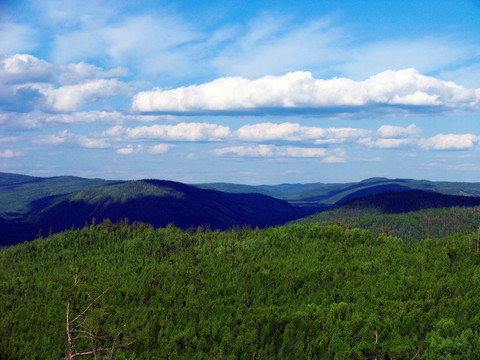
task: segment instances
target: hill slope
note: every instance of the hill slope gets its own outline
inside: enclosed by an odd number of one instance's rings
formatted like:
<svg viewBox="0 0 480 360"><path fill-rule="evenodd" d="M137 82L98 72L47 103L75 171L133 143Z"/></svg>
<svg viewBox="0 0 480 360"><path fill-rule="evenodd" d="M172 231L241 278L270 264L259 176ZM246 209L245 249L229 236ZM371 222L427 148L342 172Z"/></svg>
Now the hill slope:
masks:
<svg viewBox="0 0 480 360"><path fill-rule="evenodd" d="M395 214L434 208L441 208L457 206L468 207L472 207L480 205L480 197L447 195L429 191L415 190L405 190L401 191L389 191L350 200L344 202L342 201L333 207L325 211L310 215L298 221L305 222L317 222L327 220L334 220L338 218L370 215Z"/></svg>
<svg viewBox="0 0 480 360"><path fill-rule="evenodd" d="M387 233L401 238L407 241L417 241L429 237L440 237L458 232L469 232L478 227L480 219L480 197L453 196L418 190L409 190L398 192L387 192L369 196L341 203L325 211L313 214L301 219L296 219L293 223L310 223L314 222L324 224L340 223L352 227L357 227L370 230L376 234Z"/></svg>
<svg viewBox="0 0 480 360"><path fill-rule="evenodd" d="M8 241L7 236L13 237L17 233L23 232L31 238L42 228L45 234L49 229L55 232L68 229L72 226L81 227L95 219L99 222L108 218L114 223L127 218L131 221L138 221L151 224L156 227L162 227L172 224L183 229L206 225L214 229L224 229L237 225L241 226L245 225L262 227L276 225L304 216L305 212L298 210L285 201L258 194L232 194L211 190L204 190L177 182L156 180L145 180L143 181L131 181L88 189L52 199L26 214L21 222L11 223L11 230L8 235L3 236L3 242Z"/></svg>
<svg viewBox="0 0 480 360"><path fill-rule="evenodd" d="M63 176L43 178L9 173L0 173L0 218L12 218L19 217L55 196L64 195L80 190L115 183L119 181L111 181L99 179L89 179L71 176Z"/></svg>
<svg viewBox="0 0 480 360"><path fill-rule="evenodd" d="M371 178L359 182L336 184L313 183L307 184L269 185L250 186L246 187L241 185L218 183L197 185L206 188L218 189L222 191L239 192L249 191L262 193L289 201L291 204L302 205L317 205L328 207L341 202L389 191L418 190L431 191L449 195L474 196L480 196L480 183L448 182L438 182L422 180L404 179Z"/></svg>

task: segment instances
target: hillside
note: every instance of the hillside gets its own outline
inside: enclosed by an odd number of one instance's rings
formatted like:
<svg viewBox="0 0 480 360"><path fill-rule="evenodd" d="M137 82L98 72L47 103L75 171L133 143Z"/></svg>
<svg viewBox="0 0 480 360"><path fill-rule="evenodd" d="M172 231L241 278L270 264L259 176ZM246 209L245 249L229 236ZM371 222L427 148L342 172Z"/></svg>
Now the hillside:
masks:
<svg viewBox="0 0 480 360"><path fill-rule="evenodd" d="M438 182L422 180L404 179L371 178L358 182L339 184L326 184L322 183L302 184L272 185L267 185L251 186L245 187L240 185L219 183L207 184L198 185L205 188L217 189L222 191L239 192L249 191L262 193L289 201L291 204L300 205L314 205L328 207L346 201L390 191L421 190L450 195L473 196L480 196L480 183L446 182Z"/></svg>
<svg viewBox="0 0 480 360"><path fill-rule="evenodd" d="M173 224L184 229L194 226L209 226L215 229L225 229L235 225L266 226L276 225L324 210L329 210L305 221L320 221L325 223L324 219L337 219L347 216L371 215L412 211L434 207L479 205L475 195L480 194L480 183L433 182L418 180L374 178L355 183L337 184L324 184L320 183L268 185L253 186L247 185L218 183L193 186L170 181L115 181L64 176L45 178L16 174L0 173L0 246L31 240L38 235L84 226L95 218L99 223L108 217L114 222L127 218L131 221L147 222L157 226ZM445 195L433 195L432 190ZM445 196L455 194L456 198ZM334 207L343 204L345 208ZM425 191L429 193L409 191ZM352 203L356 199L364 199Z"/></svg>
<svg viewBox="0 0 480 360"><path fill-rule="evenodd" d="M317 222L332 221L341 218L370 215L395 214L434 208L441 208L457 206L466 207L472 207L480 205L480 197L474 196L458 196L441 194L429 191L415 190L404 190L400 191L388 191L349 200L343 201L325 211L310 215L298 222Z"/></svg>
<svg viewBox="0 0 480 360"><path fill-rule="evenodd" d="M57 196L69 194L75 191L109 184L117 182L98 179L89 179L71 176L62 176L45 178L41 177L35 177L17 174L7 173L0 173L0 218L13 218L20 217L29 211L50 199Z"/></svg>
<svg viewBox="0 0 480 360"><path fill-rule="evenodd" d="M232 194L211 190L202 190L192 186L170 181L146 180L142 181L132 181L86 189L63 196L56 197L47 201L30 211L19 221L4 224L9 230L0 235L4 245L19 238L18 234L22 234L21 241L31 239L43 228L43 233L62 231L73 227L81 227L92 222L94 217L99 223L108 218L114 223L127 218L131 221L145 222L157 227L163 227L172 224L183 229L200 226L208 226L214 229L225 229L232 226L245 225L262 227L276 225L304 216L306 212L295 208L285 201L276 199L260 194Z"/></svg>
<svg viewBox="0 0 480 360"><path fill-rule="evenodd" d="M346 226L367 229L378 235L387 233L407 241L417 241L429 237L438 238L460 232L469 232L477 228L480 224L480 197L471 197L447 195L418 190L409 190L398 192L387 192L341 203L325 211L313 214L301 219L294 220L293 223L314 223L327 224L340 223Z"/></svg>
<svg viewBox="0 0 480 360"><path fill-rule="evenodd" d="M50 237L0 250L0 359L64 359L68 350L65 330L67 299L72 298L71 319L80 314L94 298L108 289L88 314L85 330L95 330L100 344L108 345L121 330L117 343L132 343L127 349L117 349L118 358L150 359L159 358L188 359L414 359L480 359L480 278L479 274L480 256L466 235L454 235L442 240L433 239L409 243L387 236L373 236L371 232L337 226L301 225L255 230L242 229L224 232L199 231L187 232L175 228L157 229L139 224L129 226L105 224L57 234ZM77 338L74 342L76 351L92 349L90 343Z"/></svg>

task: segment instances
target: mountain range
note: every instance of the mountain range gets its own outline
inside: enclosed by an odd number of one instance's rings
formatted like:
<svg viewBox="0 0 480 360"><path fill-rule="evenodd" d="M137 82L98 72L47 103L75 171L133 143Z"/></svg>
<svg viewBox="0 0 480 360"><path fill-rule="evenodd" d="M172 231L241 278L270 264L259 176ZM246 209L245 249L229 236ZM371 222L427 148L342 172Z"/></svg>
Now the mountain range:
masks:
<svg viewBox="0 0 480 360"><path fill-rule="evenodd" d="M279 225L311 215L313 221L317 215L312 214L329 209L349 209L355 213L384 214L447 206L474 206L480 204L480 183L444 182L435 182L423 180L373 178L354 183L336 184L313 183L309 184L249 185L221 183L199 184L190 185L172 181L151 179L130 181L91 179L70 176L38 177L0 172L0 245L9 245L30 240L42 234L61 231L74 227L81 227L94 221L101 222L106 219L117 222L125 220L148 223L155 227L164 227L170 224L185 229L201 226L223 230L236 226L265 227Z"/></svg>

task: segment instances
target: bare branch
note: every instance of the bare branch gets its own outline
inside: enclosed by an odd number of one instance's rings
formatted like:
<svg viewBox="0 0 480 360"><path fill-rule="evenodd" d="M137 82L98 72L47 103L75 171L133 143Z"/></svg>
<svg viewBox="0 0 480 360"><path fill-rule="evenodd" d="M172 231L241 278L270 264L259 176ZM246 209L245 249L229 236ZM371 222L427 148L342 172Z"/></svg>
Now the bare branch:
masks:
<svg viewBox="0 0 480 360"><path fill-rule="evenodd" d="M115 349L125 348L134 343L134 341L124 344L117 344L118 339L122 333L121 329L115 336L115 333L109 324L105 322L106 312L105 307L98 312L89 312L93 307L105 294L111 287L107 287L103 292L90 302L86 308L82 311L71 321L70 318L73 299L73 290L70 294L67 302L66 315L66 324L67 340L69 355L69 359L72 360L79 356L93 356L96 360L102 353L110 352L109 357L112 360ZM77 351L72 342L84 339L90 341L90 350ZM79 274L74 274L74 288L77 287L79 280ZM104 346L111 341L111 346Z"/></svg>
<svg viewBox="0 0 480 360"><path fill-rule="evenodd" d="M108 287L87 306L77 317L73 319L70 323L71 324L75 322L85 314L109 289L111 287Z"/></svg>
<svg viewBox="0 0 480 360"><path fill-rule="evenodd" d="M130 343L117 345L109 347L93 350L82 352L80 352L72 354L74 356L72 357L80 356L93 355L96 351L96 353L103 352L111 351L112 349L114 350L118 348L126 348L134 343L136 341L131 341Z"/></svg>

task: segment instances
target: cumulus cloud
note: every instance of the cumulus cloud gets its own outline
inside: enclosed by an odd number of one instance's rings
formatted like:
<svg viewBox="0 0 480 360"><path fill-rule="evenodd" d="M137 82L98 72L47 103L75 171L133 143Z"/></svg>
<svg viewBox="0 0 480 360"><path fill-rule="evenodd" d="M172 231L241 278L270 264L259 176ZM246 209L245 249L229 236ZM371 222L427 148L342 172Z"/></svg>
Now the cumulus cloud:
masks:
<svg viewBox="0 0 480 360"><path fill-rule="evenodd" d="M93 110L91 111L79 111L67 113L48 113L40 111L35 111L27 113L5 112L0 112L0 127L7 128L11 130L33 129L43 127L54 127L60 125L82 125L95 124L108 125L121 124L129 122L172 122L178 119L170 115L153 115L131 114L115 111L107 111Z"/></svg>
<svg viewBox="0 0 480 360"><path fill-rule="evenodd" d="M308 126L302 126L297 123L291 123L287 122L282 124L268 123L262 123L251 125L246 125L238 129L234 134L239 140L248 141L309 141L313 140L316 144L333 143L342 143L366 136L371 133L369 130L350 128L324 128Z"/></svg>
<svg viewBox="0 0 480 360"><path fill-rule="evenodd" d="M129 139L159 139L169 141L218 141L226 138L230 136L230 129L228 126L206 123L181 123L174 125L161 125L143 126L132 128L124 128L120 126L114 127L109 129L104 132L104 136L122 137Z"/></svg>
<svg viewBox="0 0 480 360"><path fill-rule="evenodd" d="M99 79L79 84L63 86L57 89L51 88L40 88L40 92L44 97L42 107L45 111L62 112L69 112L77 110L85 106L122 95L128 92L129 87L125 84L115 79Z"/></svg>
<svg viewBox="0 0 480 360"><path fill-rule="evenodd" d="M238 77L221 78L208 83L167 90L157 89L139 93L134 97L132 106L133 110L141 112L188 113L227 113L231 112L272 113L287 111L306 111L319 114L353 113L360 112L371 113L382 112L407 114L411 113L438 113L455 110L461 111L478 109L480 102L480 89L467 89L453 83L422 75L414 69L407 69L396 71L386 71L362 81L356 81L345 78L334 78L329 80L315 79L310 72L295 72L280 76L267 76L254 80Z"/></svg>
<svg viewBox="0 0 480 360"><path fill-rule="evenodd" d="M406 138L382 138L378 139L366 138L364 139L359 139L358 143L365 146L369 148L374 148L393 149L408 146L414 144L414 140Z"/></svg>
<svg viewBox="0 0 480 360"><path fill-rule="evenodd" d="M0 151L0 158L11 158L15 156L15 153L10 149L6 149L2 151Z"/></svg>
<svg viewBox="0 0 480 360"><path fill-rule="evenodd" d="M61 73L59 77L59 81L63 84L75 84L94 79L103 78L121 77L130 75L130 71L128 69L120 67L114 68L106 71L99 67L81 62L58 67Z"/></svg>
<svg viewBox="0 0 480 360"><path fill-rule="evenodd" d="M12 56L0 56L0 82L4 84L34 83L41 82L46 82L51 83L56 81L57 75L56 76L57 66L27 54L16 54Z"/></svg>
<svg viewBox="0 0 480 360"><path fill-rule="evenodd" d="M414 124L412 124L407 127L394 126L390 125L384 125L379 128L377 132L380 137L387 138L400 138L405 137L416 136L420 134L421 130Z"/></svg>
<svg viewBox="0 0 480 360"><path fill-rule="evenodd" d="M95 66L82 63L63 66L55 65L27 54L16 54L16 55L0 57L0 109L17 112L30 112L37 109L49 112L70 112L78 110L85 106L125 94L130 90L129 86L116 79L106 79L106 78L126 75L127 71L121 67L106 71Z"/></svg>
<svg viewBox="0 0 480 360"><path fill-rule="evenodd" d="M472 134L438 134L438 135L431 137L427 139L423 139L419 141L419 145L422 149L427 150L467 150L472 148L480 143L480 137Z"/></svg>
<svg viewBox="0 0 480 360"><path fill-rule="evenodd" d="M248 146L232 146L213 150L213 154L220 156L228 155L226 156L253 157L276 158L322 158L327 162L338 162L343 161L344 151L334 151L330 152L323 148L294 147L292 146L281 146L261 144L260 145Z"/></svg>
<svg viewBox="0 0 480 360"><path fill-rule="evenodd" d="M175 146L171 144L156 144L158 145L151 146L148 150L149 153L152 154L163 154L167 152Z"/></svg>
<svg viewBox="0 0 480 360"><path fill-rule="evenodd" d="M98 148L96 149L105 148L109 148L110 144L104 140L102 139L98 139L85 136L78 136L80 137L76 137L75 142L80 146L84 148Z"/></svg>
<svg viewBox="0 0 480 360"><path fill-rule="evenodd" d="M70 134L67 129L57 134L53 134L41 135L36 138L33 142L38 145L56 145L60 144L65 143Z"/></svg>
<svg viewBox="0 0 480 360"><path fill-rule="evenodd" d="M84 148L94 148L98 149L111 147L110 143L103 139L80 135L72 133L67 130L64 130L56 134L52 134L42 135L33 140L33 143L39 145L47 145L52 146L62 144L69 144L78 146Z"/></svg>
<svg viewBox="0 0 480 360"><path fill-rule="evenodd" d="M369 148L394 149L405 147L415 147L419 140L419 135L422 131L414 123L406 127L387 125L381 126L376 132L371 134L373 136L368 136L358 139L357 144L365 146Z"/></svg>
<svg viewBox="0 0 480 360"><path fill-rule="evenodd" d="M135 148L130 144L126 147L117 149L116 152L117 154L124 155L130 155L134 153L140 152L143 148L143 146L141 145L137 145L137 147Z"/></svg>

